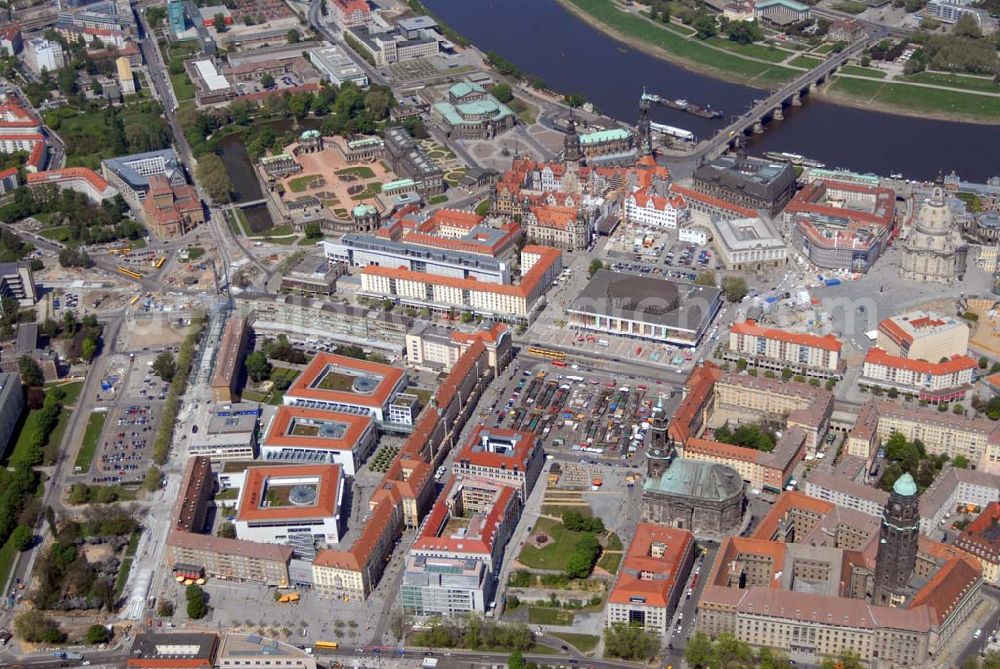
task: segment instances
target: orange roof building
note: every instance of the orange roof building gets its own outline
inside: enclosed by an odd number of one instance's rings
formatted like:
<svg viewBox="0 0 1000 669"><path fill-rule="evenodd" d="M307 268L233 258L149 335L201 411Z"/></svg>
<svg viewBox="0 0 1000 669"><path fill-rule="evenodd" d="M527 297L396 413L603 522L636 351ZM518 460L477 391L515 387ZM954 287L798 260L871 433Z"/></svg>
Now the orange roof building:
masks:
<svg viewBox="0 0 1000 669"><path fill-rule="evenodd" d="M822 336L760 326L752 319L731 326L728 345L729 359L744 359L756 366L779 371L786 366L805 375L823 377L832 376L839 377L845 366L841 356L842 343L832 335Z"/></svg>
<svg viewBox="0 0 1000 669"><path fill-rule="evenodd" d="M694 558L694 537L689 531L642 522L637 525L634 537L620 569L617 581L608 598L607 625L638 625L649 631L665 635L670 627L670 620L684 589Z"/></svg>
<svg viewBox="0 0 1000 669"><path fill-rule="evenodd" d="M328 353L318 353L284 395L284 404L295 407L370 416L380 423L389 420L390 405L399 395L407 384L404 370L389 365Z"/></svg>
<svg viewBox="0 0 1000 669"><path fill-rule="evenodd" d="M490 479L517 487L522 503L527 500L541 471L544 460L544 454L533 433L497 428L488 428L484 425L479 425L454 459L453 471L456 476L473 476Z"/></svg>
<svg viewBox="0 0 1000 669"><path fill-rule="evenodd" d="M971 387L978 364L976 360L966 355L954 355L939 362L931 362L892 355L877 346L871 348L866 355L859 384L866 386L894 389L901 392L935 404L964 398L967 390Z"/></svg>
<svg viewBox="0 0 1000 669"><path fill-rule="evenodd" d="M343 495L343 471L338 464L322 465L279 465L251 467L246 471L236 506L235 525L238 539L263 543L286 544L305 548L304 552L311 553L314 544L331 545L339 542L339 524L340 508Z"/></svg>
<svg viewBox="0 0 1000 669"><path fill-rule="evenodd" d="M47 185L53 185L59 188L67 188L85 194L93 203L99 203L103 200L112 198L118 194L117 190L98 174L89 168L76 167L59 170L49 170L41 172L27 174L26 180L29 187L35 188Z"/></svg>
<svg viewBox="0 0 1000 669"><path fill-rule="evenodd" d="M127 667L138 669L211 669L215 664L219 646L219 638L213 633L189 632L176 632L172 633L143 633L137 634L127 661Z"/></svg>
<svg viewBox="0 0 1000 669"><path fill-rule="evenodd" d="M154 174L149 177L149 190L142 203L145 220L157 237L162 240L172 238L186 233L205 221L203 206L194 187L187 184L175 185L163 174Z"/></svg>
<svg viewBox="0 0 1000 669"><path fill-rule="evenodd" d="M957 355L967 355L970 329L964 321L956 317L921 311L915 311L894 316L881 321L878 326L877 346L891 355L913 359L934 362Z"/></svg>
<svg viewBox="0 0 1000 669"><path fill-rule="evenodd" d="M816 656L837 655L847 652L880 659L898 666L925 666L935 664L947 641L967 620L979 603L982 580L978 565L955 548L920 537L911 581L894 607L876 605L866 599L881 536L879 520L861 512L844 508L795 492L783 493L750 538L725 537L702 592L696 630L711 635L732 633L743 642ZM787 634L787 629L812 629L807 640Z"/></svg>
<svg viewBox="0 0 1000 669"><path fill-rule="evenodd" d="M290 406L281 406L277 410L266 430L266 435L261 445L261 458L266 461L292 462L306 464L337 464L342 467L345 476L353 477L363 461L369 456L376 443L376 430L372 416Z"/></svg>

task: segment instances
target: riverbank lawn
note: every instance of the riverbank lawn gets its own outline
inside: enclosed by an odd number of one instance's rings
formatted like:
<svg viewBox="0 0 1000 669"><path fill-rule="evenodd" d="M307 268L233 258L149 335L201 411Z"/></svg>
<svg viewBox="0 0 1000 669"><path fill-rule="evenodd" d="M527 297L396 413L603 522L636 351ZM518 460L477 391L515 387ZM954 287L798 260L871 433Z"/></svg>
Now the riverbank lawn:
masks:
<svg viewBox="0 0 1000 669"><path fill-rule="evenodd" d="M886 72L880 70L853 65L846 65L839 69L838 74L845 74L875 79L883 79L887 76Z"/></svg>
<svg viewBox="0 0 1000 669"><path fill-rule="evenodd" d="M819 65L822 61L821 59L805 56L799 56L788 63L790 65L809 70L814 68Z"/></svg>
<svg viewBox="0 0 1000 669"><path fill-rule="evenodd" d="M721 37L712 37L707 39L703 43L723 49L745 57L761 60L765 60L771 63L780 63L793 54L789 52L770 45L756 43L748 44L743 44Z"/></svg>
<svg viewBox="0 0 1000 669"><path fill-rule="evenodd" d="M913 111L943 114L955 114L982 119L995 120L1000 119L1000 97L993 97L905 85L855 79L838 78L831 86L831 92L843 94L862 99L875 104L907 109Z"/></svg>
<svg viewBox="0 0 1000 669"><path fill-rule="evenodd" d="M982 78L935 72L922 72L905 77L905 81L936 85L991 93L1000 93L1000 84L994 82L992 78Z"/></svg>
<svg viewBox="0 0 1000 669"><path fill-rule="evenodd" d="M609 27L625 36L662 50L671 55L695 65L711 70L730 80L738 80L746 84L770 84L791 80L798 71L774 65L750 60L722 50L714 49L697 40L684 38L675 32L666 30L639 16L625 13L617 9L611 0L561 0L587 15L591 19Z"/></svg>

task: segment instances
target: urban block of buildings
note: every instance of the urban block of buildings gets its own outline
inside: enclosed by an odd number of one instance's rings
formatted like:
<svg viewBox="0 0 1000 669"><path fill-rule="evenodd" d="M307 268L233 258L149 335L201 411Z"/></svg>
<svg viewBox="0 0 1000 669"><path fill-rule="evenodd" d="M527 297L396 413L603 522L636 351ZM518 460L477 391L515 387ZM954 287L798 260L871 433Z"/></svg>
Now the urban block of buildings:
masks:
<svg viewBox="0 0 1000 669"><path fill-rule="evenodd" d="M915 360L934 362L967 354L970 331L968 324L957 317L922 311L915 311L897 315L883 320L878 324L876 346L890 355Z"/></svg>
<svg viewBox="0 0 1000 669"><path fill-rule="evenodd" d="M770 161L741 154L737 156L724 156L698 167L693 174L693 190L757 212L762 210L775 217L793 197L796 187L796 176L791 163Z"/></svg>
<svg viewBox="0 0 1000 669"><path fill-rule="evenodd" d="M209 385L213 402L220 403L239 402L242 379L243 362L250 333L246 317L233 315L227 319L215 357L214 373Z"/></svg>
<svg viewBox="0 0 1000 669"><path fill-rule="evenodd" d="M895 192L885 188L816 178L796 194L784 209L783 218L790 231L792 243L815 266L822 269L864 272L871 268L884 251L892 233L895 213Z"/></svg>
<svg viewBox="0 0 1000 669"><path fill-rule="evenodd" d="M955 548L920 537L917 487L906 473L896 483L879 519L795 492L784 492L750 538L725 537L702 594L696 630L712 635L731 633L746 643L816 656L836 656L846 652L881 662L917 666L935 662L948 641L977 609L981 598L982 576L978 564Z"/></svg>
<svg viewBox="0 0 1000 669"><path fill-rule="evenodd" d="M0 152L7 153L23 152L29 154L25 163L25 170L30 176L45 169L47 161L47 140L41 121L26 110L22 104L11 96L7 96L5 101L0 106ZM13 178L16 185L17 178L15 169ZM11 190L5 186L5 190Z"/></svg>
<svg viewBox="0 0 1000 669"><path fill-rule="evenodd" d="M905 394L933 404L963 399L973 383L978 366L977 360L965 355L956 355L942 358L940 363L891 355L877 347L872 347L865 356L862 373L857 383L865 387L877 387Z"/></svg>

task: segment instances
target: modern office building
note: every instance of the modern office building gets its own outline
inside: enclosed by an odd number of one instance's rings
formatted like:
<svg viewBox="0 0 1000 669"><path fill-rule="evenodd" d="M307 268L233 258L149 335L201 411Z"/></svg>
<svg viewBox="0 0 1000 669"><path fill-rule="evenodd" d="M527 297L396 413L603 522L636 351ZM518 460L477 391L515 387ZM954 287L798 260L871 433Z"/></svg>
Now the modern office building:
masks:
<svg viewBox="0 0 1000 669"><path fill-rule="evenodd" d="M347 50L337 45L327 47L317 48L309 51L309 60L319 71L327 81L339 87L349 82L360 88L368 87L369 81L367 75L364 70L349 54Z"/></svg>
<svg viewBox="0 0 1000 669"><path fill-rule="evenodd" d="M323 548L339 543L341 504L344 492L343 471L338 464L321 465L274 465L249 467L246 472L236 505L235 524L237 536L240 540L262 543L285 544L306 555L313 556L315 547Z"/></svg>
<svg viewBox="0 0 1000 669"><path fill-rule="evenodd" d="M876 345L889 355L930 362L937 362L944 358L967 355L970 331L966 322L954 316L942 315L934 312L914 311L883 319L878 326Z"/></svg>
<svg viewBox="0 0 1000 669"><path fill-rule="evenodd" d="M753 271L784 266L788 260L788 248L780 233L768 219L758 216L746 218L733 218L714 216L708 219L708 226L712 234L712 241L717 253L717 259L722 266L731 271Z"/></svg>
<svg viewBox="0 0 1000 669"><path fill-rule="evenodd" d="M439 54L439 45L443 38L434 30L425 30L411 37L397 29L387 31L373 32L371 26L356 26L345 29L345 38L349 38L348 45L375 61L376 67L384 67L400 62L405 62Z"/></svg>
<svg viewBox="0 0 1000 669"><path fill-rule="evenodd" d="M116 188L133 209L140 209L150 189L150 177L163 174L171 185L183 185L187 183L182 164L174 150L168 149L102 160L101 169L103 177Z"/></svg>
<svg viewBox="0 0 1000 669"><path fill-rule="evenodd" d="M24 393L19 375L10 373L0 373L0 454L6 454L8 449L11 445L10 441L15 429L19 425L25 402Z"/></svg>
<svg viewBox="0 0 1000 669"><path fill-rule="evenodd" d="M265 461L311 464L337 464L342 468L345 476L352 477L375 448L377 432L372 416L290 406L282 406L277 409L268 426L261 447L261 459Z"/></svg>
<svg viewBox="0 0 1000 669"><path fill-rule="evenodd" d="M208 425L202 428L199 433L190 435L188 442L188 457L205 456L214 462L235 461L250 461L257 457L257 424L260 411L256 405L247 403L215 405L211 411Z"/></svg>
<svg viewBox="0 0 1000 669"><path fill-rule="evenodd" d="M213 402L220 403L231 403L239 401L241 379L246 348L249 338L249 329L246 317L239 315L231 315L226 323L218 349L215 354L215 363L210 388Z"/></svg>
<svg viewBox="0 0 1000 669"><path fill-rule="evenodd" d="M614 586L609 594L606 616L606 626L622 625L629 626L635 625L664 637L670 629L672 616L680 600L694 560L694 535L688 531L641 521L637 526Z"/></svg>
<svg viewBox="0 0 1000 669"><path fill-rule="evenodd" d="M0 295L14 299L22 307L31 307L39 300L38 290L33 278L33 274L28 263L24 262L0 263Z"/></svg>
<svg viewBox="0 0 1000 669"><path fill-rule="evenodd" d="M392 366L328 353L318 353L296 379L283 396L285 406L373 417L378 423L389 422L389 407L405 388L407 380L403 370ZM411 416L408 424L412 424L412 420L416 416Z"/></svg>
<svg viewBox="0 0 1000 669"><path fill-rule="evenodd" d="M54 73L65 65L65 59L60 42L43 38L35 38L27 41L24 46L24 62L31 71L40 76L43 72Z"/></svg>

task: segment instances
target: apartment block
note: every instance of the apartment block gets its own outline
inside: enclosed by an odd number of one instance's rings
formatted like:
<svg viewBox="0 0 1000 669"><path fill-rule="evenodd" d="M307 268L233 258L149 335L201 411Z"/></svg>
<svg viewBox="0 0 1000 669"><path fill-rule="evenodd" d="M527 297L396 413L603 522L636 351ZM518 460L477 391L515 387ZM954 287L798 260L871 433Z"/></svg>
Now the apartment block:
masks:
<svg viewBox="0 0 1000 669"><path fill-rule="evenodd" d="M733 324L730 332L727 359L744 359L754 366L779 371L787 367L802 375L820 377L838 377L843 373L844 365L841 356L842 343L832 335L822 336L760 326L753 319Z"/></svg>

